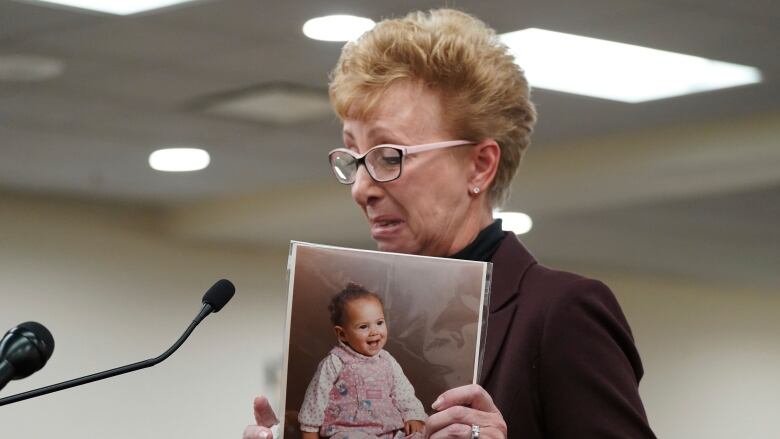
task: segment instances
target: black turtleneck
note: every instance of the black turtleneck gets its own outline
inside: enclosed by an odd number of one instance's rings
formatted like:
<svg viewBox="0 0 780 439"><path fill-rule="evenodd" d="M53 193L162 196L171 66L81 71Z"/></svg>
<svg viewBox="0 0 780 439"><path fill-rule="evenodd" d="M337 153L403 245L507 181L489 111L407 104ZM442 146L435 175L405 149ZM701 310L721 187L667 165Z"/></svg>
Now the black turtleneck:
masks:
<svg viewBox="0 0 780 439"><path fill-rule="evenodd" d="M498 248L501 242L505 238L505 233L502 229L502 224L500 219L496 219L492 224L483 229L471 243L450 257L454 259L472 260L477 261L489 262Z"/></svg>

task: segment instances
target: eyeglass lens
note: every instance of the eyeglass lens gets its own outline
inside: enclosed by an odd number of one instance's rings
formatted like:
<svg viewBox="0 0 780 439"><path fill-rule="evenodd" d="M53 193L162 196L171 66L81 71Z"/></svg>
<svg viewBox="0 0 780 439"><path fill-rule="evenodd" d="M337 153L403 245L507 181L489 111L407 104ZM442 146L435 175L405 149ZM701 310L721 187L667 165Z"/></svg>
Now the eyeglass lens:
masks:
<svg viewBox="0 0 780 439"><path fill-rule="evenodd" d="M401 168L402 156L400 151L391 147L380 147L372 150L364 157L363 161L366 166L368 172L373 179L379 182L384 182L393 180L399 177L401 172ZM332 154L330 160L334 173L339 181L345 184L349 184L354 183L359 164L357 159L348 153L341 151L337 151Z"/></svg>

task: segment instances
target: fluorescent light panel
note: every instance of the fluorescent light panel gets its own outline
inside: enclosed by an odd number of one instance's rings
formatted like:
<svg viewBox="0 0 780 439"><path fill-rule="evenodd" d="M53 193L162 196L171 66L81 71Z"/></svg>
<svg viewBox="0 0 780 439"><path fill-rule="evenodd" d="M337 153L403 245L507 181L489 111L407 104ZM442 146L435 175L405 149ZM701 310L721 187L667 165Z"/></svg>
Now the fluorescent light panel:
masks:
<svg viewBox="0 0 780 439"><path fill-rule="evenodd" d="M128 15L178 4L192 1L194 0L35 0L39 2L57 4L72 7L119 15Z"/></svg>
<svg viewBox="0 0 780 439"><path fill-rule="evenodd" d="M762 78L759 70L752 67L644 47L533 28L503 34L499 37L509 47L517 62L524 70L531 85L535 87L631 103L636 103L760 82Z"/></svg>

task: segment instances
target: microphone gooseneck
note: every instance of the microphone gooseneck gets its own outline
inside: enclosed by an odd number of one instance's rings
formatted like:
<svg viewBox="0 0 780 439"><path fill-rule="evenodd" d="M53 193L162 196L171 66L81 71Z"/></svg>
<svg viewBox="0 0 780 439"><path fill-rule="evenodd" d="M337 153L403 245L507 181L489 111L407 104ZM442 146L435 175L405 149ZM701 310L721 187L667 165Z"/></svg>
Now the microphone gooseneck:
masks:
<svg viewBox="0 0 780 439"><path fill-rule="evenodd" d="M119 375L153 366L165 360L177 350L186 340L200 322L211 313L219 310L231 299L235 292L235 288L230 281L223 279L213 285L203 297L203 306L201 310L182 335L171 347L159 356L139 362L67 381L0 399L0 406L6 405L35 397Z"/></svg>
<svg viewBox="0 0 780 439"><path fill-rule="evenodd" d="M54 339L49 330L39 323L35 322L25 322L9 330L0 342L0 390L10 381L24 378L43 368L54 351Z"/></svg>

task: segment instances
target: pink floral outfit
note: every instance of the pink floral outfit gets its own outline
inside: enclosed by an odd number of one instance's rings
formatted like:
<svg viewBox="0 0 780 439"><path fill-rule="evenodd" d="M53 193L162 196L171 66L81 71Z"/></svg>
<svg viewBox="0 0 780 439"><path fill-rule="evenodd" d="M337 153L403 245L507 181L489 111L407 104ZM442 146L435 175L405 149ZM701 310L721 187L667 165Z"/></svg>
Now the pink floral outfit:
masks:
<svg viewBox="0 0 780 439"><path fill-rule="evenodd" d="M412 420L426 421L427 416L420 401L415 397L413 387L394 358L385 349L372 357L359 354L341 342L330 351L329 355L321 361L308 387L299 415L301 430L308 432L319 432L320 436L336 439L395 439L404 437L403 430L405 422Z"/></svg>

